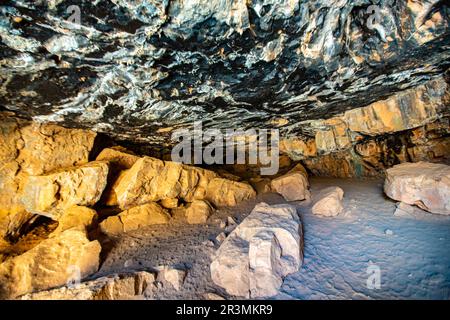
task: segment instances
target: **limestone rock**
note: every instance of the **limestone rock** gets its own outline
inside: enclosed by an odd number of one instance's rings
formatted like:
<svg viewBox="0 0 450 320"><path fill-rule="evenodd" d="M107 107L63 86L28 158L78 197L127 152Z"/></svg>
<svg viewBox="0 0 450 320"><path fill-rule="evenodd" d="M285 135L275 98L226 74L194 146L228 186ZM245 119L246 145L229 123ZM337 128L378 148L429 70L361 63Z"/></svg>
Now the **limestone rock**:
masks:
<svg viewBox="0 0 450 320"><path fill-rule="evenodd" d="M434 213L439 214L450 215L450 166L442 164L438 164L422 162L416 163L406 163L397 165L392 168L387 170L384 188L386 195L395 200L403 202L410 205L416 205L422 209Z"/></svg>
<svg viewBox="0 0 450 320"><path fill-rule="evenodd" d="M338 187L331 187L321 190L317 196L314 204L312 208L313 214L318 215L327 216L331 217L332 216L336 216L343 212L344 208L343 207L342 200L344 195L344 191Z"/></svg>
<svg viewBox="0 0 450 320"><path fill-rule="evenodd" d="M55 220L59 219L65 210L75 205L84 206L91 206L98 202L107 183L108 167L107 163L101 162L92 162L85 165L58 171L42 176L31 176L27 179L21 199L27 211L36 214L47 216Z"/></svg>
<svg viewBox="0 0 450 320"><path fill-rule="evenodd" d="M202 224L206 223L213 210L211 206L207 201L201 200L194 200L185 211L185 215L188 223L191 224Z"/></svg>
<svg viewBox="0 0 450 320"><path fill-rule="evenodd" d="M278 193L281 194L286 201L298 201L308 199L310 198L310 193L308 189L309 183L307 177L300 171L295 172L291 172L284 175L275 179L271 183L271 188Z"/></svg>
<svg viewBox="0 0 450 320"><path fill-rule="evenodd" d="M105 234L113 236L117 236L123 233L129 232L146 226L158 224L165 224L169 222L170 216L168 212L156 203L148 203L143 205L137 206L122 212L116 216L109 217L100 223L100 230Z"/></svg>
<svg viewBox="0 0 450 320"><path fill-rule="evenodd" d="M145 157L138 160L131 169L125 171L113 189L116 195L119 206L124 209L141 204L152 201L156 202L164 199L177 198L190 202L196 199L204 199L209 182L217 176L214 172L198 168L183 165L175 162L165 161L149 157Z"/></svg>
<svg viewBox="0 0 450 320"><path fill-rule="evenodd" d="M401 202L398 202L396 208L394 212L394 216L398 217L407 218L420 219L426 217L424 216L429 216L429 213L415 206L409 205L405 203Z"/></svg>
<svg viewBox="0 0 450 320"><path fill-rule="evenodd" d="M97 240L91 242L87 239L85 231L71 229L63 232L57 236L43 241L34 248L19 256L9 258L0 265L0 298L12 298L29 293L64 285L75 278L79 280L97 271L99 266L99 256L101 249L100 245Z"/></svg>
<svg viewBox="0 0 450 320"><path fill-rule="evenodd" d="M156 280L164 284L168 284L176 290L179 291L181 288L187 275L187 271L178 269L167 267L169 266L163 266L158 268L158 272Z"/></svg>
<svg viewBox="0 0 450 320"><path fill-rule="evenodd" d="M154 285L155 277L152 273L141 271L134 273L122 273L100 278L95 280L72 285L59 288L26 295L20 297L21 300L134 300L138 299L151 298Z"/></svg>
<svg viewBox="0 0 450 320"><path fill-rule="evenodd" d="M206 195L206 199L210 202L215 206L235 206L240 202L246 200L251 199L256 197L256 193L252 187L248 183L238 182L232 181L221 178L216 178L211 181L208 185Z"/></svg>
<svg viewBox="0 0 450 320"><path fill-rule="evenodd" d="M95 210L86 207L80 206L74 206L67 209L58 220L58 224L57 228L53 231L51 236L54 236L72 228L76 228L82 231L86 231L93 223L97 219L97 214Z"/></svg>
<svg viewBox="0 0 450 320"><path fill-rule="evenodd" d="M261 203L255 206L251 213L226 239L217 251L211 264L211 275L213 282L223 288L230 294L235 296L256 298L271 296L276 294L285 276L298 270L302 263L303 255L303 237L301 223L295 207L287 204L271 206L265 203Z"/></svg>

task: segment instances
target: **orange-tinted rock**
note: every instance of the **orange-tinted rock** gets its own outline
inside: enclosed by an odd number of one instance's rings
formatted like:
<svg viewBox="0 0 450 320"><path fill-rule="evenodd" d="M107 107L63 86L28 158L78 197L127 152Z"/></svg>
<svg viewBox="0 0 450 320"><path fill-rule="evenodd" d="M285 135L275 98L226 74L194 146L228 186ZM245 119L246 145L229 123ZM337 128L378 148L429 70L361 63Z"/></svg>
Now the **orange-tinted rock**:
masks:
<svg viewBox="0 0 450 320"><path fill-rule="evenodd" d="M272 180L271 185L271 189L276 192L283 196L286 201L298 201L308 199L310 198L310 193L308 189L309 185L308 179L302 171L294 171L287 174Z"/></svg>
<svg viewBox="0 0 450 320"><path fill-rule="evenodd" d="M101 249L100 244L96 241L89 242L84 231L71 229L67 230L55 237L43 241L34 248L19 256L9 258L0 265L0 298L14 298L21 295L37 291L44 290L64 285L73 280L80 280L97 271L99 266L99 257Z"/></svg>
<svg viewBox="0 0 450 320"><path fill-rule="evenodd" d="M312 213L316 215L326 216L330 217L339 215L343 211L343 207L342 200L344 195L344 191L338 187L330 187L324 189L319 192L319 194L314 197L314 204L312 208Z"/></svg>
<svg viewBox="0 0 450 320"><path fill-rule="evenodd" d="M256 193L252 187L247 183L237 182L224 179L220 178L214 178L208 185L206 195L206 199L210 202L215 206L234 206L241 202L245 200L251 199L256 197Z"/></svg>
<svg viewBox="0 0 450 320"><path fill-rule="evenodd" d="M109 217L100 223L100 230L105 234L115 236L144 227L157 224L166 224L170 221L170 216L168 212L156 203L148 203L143 205L137 206L122 212L118 215Z"/></svg>
<svg viewBox="0 0 450 320"><path fill-rule="evenodd" d="M28 177L25 183L23 192L21 196L21 200L27 211L36 214L47 216L57 221L67 209L75 205L84 206L92 206L98 202L107 183L108 163L96 161L80 166L57 171L46 175Z"/></svg>

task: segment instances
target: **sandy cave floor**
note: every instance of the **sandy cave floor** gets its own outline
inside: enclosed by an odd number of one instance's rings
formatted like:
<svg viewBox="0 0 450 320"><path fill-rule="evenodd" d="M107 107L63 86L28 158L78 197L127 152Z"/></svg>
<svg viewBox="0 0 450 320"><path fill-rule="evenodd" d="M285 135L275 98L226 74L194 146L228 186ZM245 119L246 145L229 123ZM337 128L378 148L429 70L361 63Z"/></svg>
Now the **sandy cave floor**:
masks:
<svg viewBox="0 0 450 320"><path fill-rule="evenodd" d="M345 211L342 215L332 218L314 216L311 212L311 203L296 202L304 226L304 264L298 272L288 276L275 299L450 299L450 217L428 214L418 218L397 217L393 215L396 203L385 197L382 191L383 181L378 179L358 180L349 179L311 178L312 195L326 186L339 186L345 190L344 203ZM249 214L256 203L264 201L270 204L284 203L283 198L276 194L265 194L252 201L248 201L236 207L220 209L211 217L207 225L190 226L180 217L175 217L170 225L147 227L125 235L110 244L111 248L105 255L105 260L95 277L112 273L135 270L152 270L157 266L167 265L189 270L183 288L179 292L169 286L155 290L154 299L204 299L206 293L216 293L229 299L233 299L211 281L209 270L212 255L219 245L213 241L224 230L219 227L221 221L232 215L239 223ZM367 269L371 263L379 267L381 272L381 289L367 289Z"/></svg>

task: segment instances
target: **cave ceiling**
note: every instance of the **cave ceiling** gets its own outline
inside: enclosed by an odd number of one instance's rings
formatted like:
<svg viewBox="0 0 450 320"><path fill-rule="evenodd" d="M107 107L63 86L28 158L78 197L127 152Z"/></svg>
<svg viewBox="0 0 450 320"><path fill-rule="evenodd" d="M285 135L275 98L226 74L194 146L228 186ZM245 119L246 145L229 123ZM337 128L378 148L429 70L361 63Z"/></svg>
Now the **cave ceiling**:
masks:
<svg viewBox="0 0 450 320"><path fill-rule="evenodd" d="M88 0L72 1L53 0L49 1L2 1L0 8L0 108L37 121L59 123L69 127L90 128L121 140L164 145L172 129L192 126L193 121L202 119L204 127L225 128L259 128L280 127L282 135L312 135L314 130L309 124L312 120L328 118L350 109L361 107L444 74L449 66L450 46L448 1L417 1L319 0L313 1L273 0Z"/></svg>

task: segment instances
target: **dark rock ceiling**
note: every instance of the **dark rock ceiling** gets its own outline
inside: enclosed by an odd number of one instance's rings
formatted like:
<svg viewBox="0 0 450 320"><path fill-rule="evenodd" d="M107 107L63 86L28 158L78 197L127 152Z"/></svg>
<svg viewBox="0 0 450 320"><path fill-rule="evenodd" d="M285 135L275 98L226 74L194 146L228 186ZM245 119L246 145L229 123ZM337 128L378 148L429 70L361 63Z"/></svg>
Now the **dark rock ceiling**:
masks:
<svg viewBox="0 0 450 320"><path fill-rule="evenodd" d="M412 87L445 72L449 65L450 47L449 24L450 11L448 1L322 0L311 1L275 0L84 0L75 1L52 0L48 1L3 1L0 10L0 108L13 111L22 116L45 122L57 122L70 127L92 128L116 138L137 142L166 143L170 131L163 128L189 127L194 120L203 120L205 127L226 128L263 128L280 126L284 135L309 135L312 131L307 120L327 118L349 109L363 106L401 90ZM67 11L72 4L80 9L80 25L73 23L76 11Z"/></svg>

